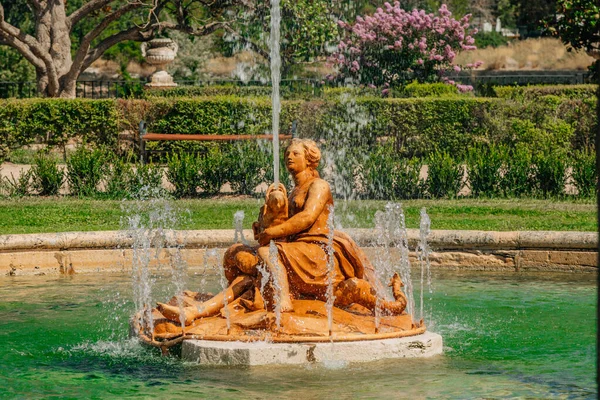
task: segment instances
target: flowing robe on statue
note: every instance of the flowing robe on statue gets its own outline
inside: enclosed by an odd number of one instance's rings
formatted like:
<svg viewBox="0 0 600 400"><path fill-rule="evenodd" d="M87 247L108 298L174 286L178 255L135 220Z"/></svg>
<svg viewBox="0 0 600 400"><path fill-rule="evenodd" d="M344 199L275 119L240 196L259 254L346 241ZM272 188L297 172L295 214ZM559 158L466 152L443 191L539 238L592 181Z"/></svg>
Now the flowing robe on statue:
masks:
<svg viewBox="0 0 600 400"><path fill-rule="evenodd" d="M329 283L328 258L327 250L328 240L327 235L319 235L304 233L299 233L291 238L286 242L276 242L280 258L287 271L292 295L296 298L300 298L304 295L312 295L323 300ZM333 241L334 259L334 265L333 282L334 286L346 279L355 278L367 280L373 287L377 293L387 297L383 287L377 278L373 267L366 257L364 253L348 235L340 231L334 231Z"/></svg>

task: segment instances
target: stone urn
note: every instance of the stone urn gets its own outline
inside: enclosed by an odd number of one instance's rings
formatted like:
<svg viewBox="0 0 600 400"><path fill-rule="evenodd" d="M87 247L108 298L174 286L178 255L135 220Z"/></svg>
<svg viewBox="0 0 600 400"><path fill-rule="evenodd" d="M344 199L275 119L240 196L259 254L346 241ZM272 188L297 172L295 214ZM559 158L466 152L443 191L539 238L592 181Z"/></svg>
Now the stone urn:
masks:
<svg viewBox="0 0 600 400"><path fill-rule="evenodd" d="M142 43L141 48L142 54L148 63L157 67L156 71L151 77L151 81L145 85L149 88L167 88L177 86L172 77L164 68L175 59L178 49L178 45L172 40L168 38L156 38L146 42Z"/></svg>

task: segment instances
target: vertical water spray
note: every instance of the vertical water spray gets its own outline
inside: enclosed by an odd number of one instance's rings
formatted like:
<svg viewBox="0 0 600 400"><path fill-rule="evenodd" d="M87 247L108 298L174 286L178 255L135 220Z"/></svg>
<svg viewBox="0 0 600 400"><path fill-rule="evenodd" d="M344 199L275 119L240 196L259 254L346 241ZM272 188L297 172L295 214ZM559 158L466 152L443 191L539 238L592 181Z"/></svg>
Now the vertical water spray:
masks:
<svg viewBox="0 0 600 400"><path fill-rule="evenodd" d="M174 248L171 254L171 263L172 267L171 271L172 275L172 280L175 286L175 290L177 302L180 312L180 322L183 331L185 327L185 318L183 293L185 289L187 278L187 264L183 258L181 252L181 248L186 247L183 243Z"/></svg>
<svg viewBox="0 0 600 400"><path fill-rule="evenodd" d="M244 236L243 229L243 223L245 216L245 214L243 210L238 210L234 215L234 229L235 231L234 242L238 243L238 236L239 234L239 239L243 245L248 245L248 243Z"/></svg>
<svg viewBox="0 0 600 400"><path fill-rule="evenodd" d="M415 310L413 285L411 275L411 269L409 257L408 234L406 228L404 211L403 210L401 204L393 204L392 206L394 210L396 227L394 231L394 236L397 238L396 245L399 249L401 253L399 271L405 286L405 294L407 298L407 312L414 317Z"/></svg>
<svg viewBox="0 0 600 400"><path fill-rule="evenodd" d="M223 311L226 322L227 331L225 332L229 335L231 327L230 311L228 307L228 296L224 294L223 299ZM219 278L220 284L223 292L229 287L228 282L225 275L224 269L220 267L219 272L220 270Z"/></svg>
<svg viewBox="0 0 600 400"><path fill-rule="evenodd" d="M260 286L259 290L264 302L265 302L265 308L269 307L268 306L268 302L265 290L271 277L271 275L265 265L261 263L257 264L257 269L259 273L261 278L260 282Z"/></svg>
<svg viewBox="0 0 600 400"><path fill-rule="evenodd" d="M272 282L274 289L274 294L273 298L276 320L276 324L278 332L281 326L281 299L282 283L279 279L279 273L272 273ZM274 269L279 269L280 267L278 261L278 251L276 246L275 241L271 240L269 246L269 260Z"/></svg>
<svg viewBox="0 0 600 400"><path fill-rule="evenodd" d="M178 224L177 214L168 201L160 197L162 193L149 187L143 187L140 192L136 201L123 203L121 208L124 213L122 225L126 227L128 234L133 239L132 250L132 282L135 308L141 317L140 323L145 328L145 333L151 336L154 328L154 322L152 316L152 307L153 303L152 292L156 277L150 272L150 264L153 259L159 259L162 250L173 245L170 240L175 237L172 228Z"/></svg>
<svg viewBox="0 0 600 400"><path fill-rule="evenodd" d="M385 249L375 258L376 271L378 278L384 282L388 281L393 276L394 272L398 272L404 284L404 291L407 298L407 312L414 316L414 307L413 286L411 278L407 230L406 230L404 213L401 204L388 203L385 208L385 212L377 212L375 217L378 234L377 244ZM398 260L397 255L392 255L392 249L396 249L400 256Z"/></svg>
<svg viewBox="0 0 600 400"><path fill-rule="evenodd" d="M150 236L146 234L146 230L142 225L140 215L133 215L128 217L129 229L129 233L133 236L132 255L132 280L133 294L136 311L140 313L141 317L141 326L144 326L146 335L152 335L154 327L151 309L152 299L152 282L150 276L149 265L151 260L150 247Z"/></svg>
<svg viewBox="0 0 600 400"><path fill-rule="evenodd" d="M431 293L431 278L429 254L429 249L427 241L430 231L430 226L431 222L424 206L420 211L420 238L417 253L421 271L420 292L420 320L424 320L424 288L425 274L426 276L428 289Z"/></svg>
<svg viewBox="0 0 600 400"><path fill-rule="evenodd" d="M272 124L273 146L273 161L274 181L275 187L278 187L279 181L279 123L281 106L280 95L281 64L280 47L280 25L281 19L280 0L271 0L271 7L270 48L270 61L272 85Z"/></svg>
<svg viewBox="0 0 600 400"><path fill-rule="evenodd" d="M391 248L391 242L389 224L390 223L389 212L376 211L375 217L377 234L377 243L378 247L383 247L384 251L377 252L374 262L376 275L379 281L384 282L393 274ZM374 313L375 333L379 332L381 316L380 297L381 293L380 292L376 299L376 303Z"/></svg>
<svg viewBox="0 0 600 400"><path fill-rule="evenodd" d="M334 237L334 205L328 205L329 213L327 222L328 228L326 254L327 252L327 269L328 281L326 296L326 305L328 320L328 329L331 340L333 340L332 334L333 324L333 308L335 300L334 290L335 264L333 243Z"/></svg>

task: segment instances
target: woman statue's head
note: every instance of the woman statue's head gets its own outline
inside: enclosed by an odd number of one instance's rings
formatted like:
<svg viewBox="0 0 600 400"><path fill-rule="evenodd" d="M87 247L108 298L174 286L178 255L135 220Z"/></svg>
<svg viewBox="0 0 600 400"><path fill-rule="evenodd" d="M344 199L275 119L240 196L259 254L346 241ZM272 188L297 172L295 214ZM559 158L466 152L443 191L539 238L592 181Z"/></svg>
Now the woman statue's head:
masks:
<svg viewBox="0 0 600 400"><path fill-rule="evenodd" d="M317 177L318 175L316 168L318 167L321 157L321 153L315 142L309 139L302 139L294 138L285 150L285 160L288 170L292 173L298 173L305 169L310 169Z"/></svg>

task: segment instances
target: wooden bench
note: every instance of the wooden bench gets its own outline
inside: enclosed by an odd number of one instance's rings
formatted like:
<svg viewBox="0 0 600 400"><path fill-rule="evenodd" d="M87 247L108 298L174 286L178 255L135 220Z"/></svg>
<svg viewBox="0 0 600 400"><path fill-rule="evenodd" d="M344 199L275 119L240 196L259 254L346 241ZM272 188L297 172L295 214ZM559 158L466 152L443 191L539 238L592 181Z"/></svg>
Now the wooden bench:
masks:
<svg viewBox="0 0 600 400"><path fill-rule="evenodd" d="M273 134L249 135L230 135L208 134L176 134L154 133L148 133L146 130L146 123L142 120L139 125L139 138L140 158L144 163L148 161L148 150L146 150L146 142L149 141L231 141L246 140L273 139ZM296 121L294 121L292 125L292 129L290 134L279 134L279 141L291 139L296 137Z"/></svg>

